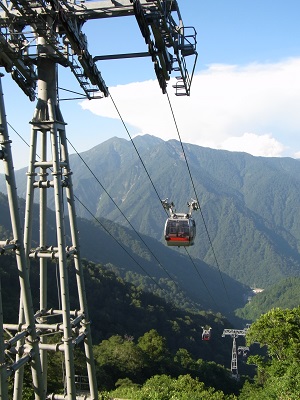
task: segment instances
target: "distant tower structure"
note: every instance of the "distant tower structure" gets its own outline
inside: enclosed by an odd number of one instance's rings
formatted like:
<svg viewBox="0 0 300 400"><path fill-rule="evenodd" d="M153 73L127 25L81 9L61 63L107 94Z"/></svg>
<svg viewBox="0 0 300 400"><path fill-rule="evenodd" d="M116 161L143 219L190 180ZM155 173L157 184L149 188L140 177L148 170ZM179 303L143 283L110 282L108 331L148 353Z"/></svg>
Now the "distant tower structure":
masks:
<svg viewBox="0 0 300 400"><path fill-rule="evenodd" d="M244 328L243 330L233 329L224 329L223 332L222 337L229 336L233 339L232 351L231 364L231 369L232 377L237 380L239 380L238 368L237 357L238 351L237 353L236 340L239 336L241 336L245 337L247 332L248 328Z"/></svg>
<svg viewBox="0 0 300 400"><path fill-rule="evenodd" d="M96 99L110 94L95 62L101 59L107 59L145 56L151 58L160 87L164 94L172 72L176 72L176 82L174 86L176 95L189 95L197 56L195 28L183 26L177 0L105 0L96 2L80 0L0 0L0 63L31 101L37 101L31 124L31 135L25 211L24 240L20 232L16 196L13 188L15 184L6 127L4 107L1 102L1 145L0 154L5 164L14 239L0 243L3 251L14 250L17 258L21 289L18 324L7 324L0 318L0 330L3 326L11 338L7 343L2 334L0 338L1 376L1 399L7 400L7 375L15 373L13 400L22 400L25 363L30 362L32 369L32 378L36 400L88 399L94 400L98 398L90 325L80 252L72 179L64 120L59 107L57 66L69 67L87 99ZM89 52L86 37L81 28L87 20L125 16L135 16L147 48L147 52L128 54L92 56ZM48 393L47 377L48 359L51 352L62 352L64 363L63 371L64 383L59 393ZM82 342L88 381L88 391L82 394L77 391L74 357L75 348ZM39 265L40 288L39 295L39 310L33 311L29 282L26 270L27 266L36 268L36 261ZM55 238L51 244L47 234L48 218L47 207L49 190L54 191L55 211ZM58 305L53 309L50 299L53 289L49 284L48 275L57 266L58 280ZM79 308L73 310L69 290L69 275L72 271L76 278L77 292L72 294ZM6 368L7 345L16 349L10 356L15 359L10 367ZM39 238L34 236L34 217L38 222ZM39 212L37 216L34 206L35 195L38 195ZM188 70L186 56L193 60L191 74ZM68 206L65 219L64 203Z"/></svg>

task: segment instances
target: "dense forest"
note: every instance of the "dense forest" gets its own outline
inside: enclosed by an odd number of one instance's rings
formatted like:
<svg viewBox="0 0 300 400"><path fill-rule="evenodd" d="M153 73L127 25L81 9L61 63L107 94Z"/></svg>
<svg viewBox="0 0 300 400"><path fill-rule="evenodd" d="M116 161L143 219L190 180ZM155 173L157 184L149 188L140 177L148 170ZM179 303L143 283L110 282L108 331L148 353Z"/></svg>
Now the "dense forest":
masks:
<svg viewBox="0 0 300 400"><path fill-rule="evenodd" d="M300 303L300 278L296 277L288 277L290 278L283 279L277 283L254 296L255 297L250 298L248 303L242 308L235 311L236 315L241 318L250 321L248 322L255 321L261 315L276 307L283 308L287 308L291 309L298 306Z"/></svg>
<svg viewBox="0 0 300 400"><path fill-rule="evenodd" d="M91 262L83 261L92 328L98 387L103 399L120 398L134 400L208 399L225 400L239 399L244 400L270 399L295 400L299 398L300 392L299 382L300 308L289 309L274 308L259 317L248 329L245 342L238 341L238 345L248 345L250 350L249 357L238 356L239 378L231 376L230 363L232 341L222 337L223 329L231 327L221 314L217 315L210 312L180 309L153 294L143 291L143 276L138 287L127 282L110 269ZM2 255L0 268L4 316L5 321L16 321L19 299L18 280L12 270L14 262L11 256ZM64 377L61 371L61 354L54 353L49 360L49 391L56 391ZM55 263L49 270L49 286L53 289L49 294L49 305L56 307L57 300ZM75 366L77 375L83 374L82 354L80 347L75 350ZM30 271L33 293L37 293L39 284L37 268L33 265ZM71 260L68 267L70 278L70 293L74 295L76 290L73 264ZM212 327L211 340L203 341L201 336L203 327ZM28 385L22 397L27 400L32 398L32 389ZM75 297L71 296L72 307L77 307ZM38 299L34 298L35 307L38 307ZM29 377L29 371L25 370L25 377Z"/></svg>
<svg viewBox="0 0 300 400"><path fill-rule="evenodd" d="M299 373L300 322L299 297L300 289L299 222L294 210L298 208L299 161L287 159L278 160L202 148L190 145L186 147L198 193L201 197L201 214L196 213L197 243L187 252L168 248L162 241L163 226L166 216L154 205L156 201L145 179L143 170L134 158L128 141L114 138L83 154L95 173L103 176L104 186L95 184L79 160L73 155L75 193L87 207L89 216L79 205L78 227L93 341L100 400L115 398L134 400L234 400L295 400L300 398ZM180 206L190 199L190 188L185 176L181 150L177 141L164 142L156 138L145 136L135 140L162 197L172 196ZM14 269L14 257L2 253L0 267L1 289L4 322L17 322L20 296L18 278ZM237 338L237 345L249 350L237 352L238 375L231 374L232 337L221 337L225 328L244 329L247 323L251 323L245 338ZM64 380L61 354L53 353L49 360L49 392L56 392ZM48 307L58 308L58 266L54 261L48 261ZM11 229L6 196L0 192L1 221L0 232L2 237L9 237ZM30 279L35 310L39 310L39 265L33 260L30 267ZM68 266L71 309L78 309L75 269L71 257ZM56 243L55 216L50 208L47 212L47 237L49 244ZM80 346L75 350L75 367L77 376L83 375L82 350ZM39 244L37 210L33 214L33 247ZM33 399L28 370L26 366L24 400ZM24 171L17 171L19 194L24 194ZM130 228L115 208L117 203L131 222ZM211 340L203 340L202 331L211 327ZM251 285L265 290L252 298ZM20 199L20 215L24 218L24 200ZM66 242L71 240L66 216ZM176 166L176 174L168 174ZM207 230L203 229L202 215Z"/></svg>
<svg viewBox="0 0 300 400"><path fill-rule="evenodd" d="M224 327L230 326L222 315L198 310L180 309L148 291L143 291L143 276L138 287L125 281L111 270L91 262L83 261L86 289L92 326L92 332L97 368L97 374L100 390L105 391L112 390L120 380L131 381L139 386L152 377L154 373L175 377L188 374L195 380L201 371L202 380L206 385L228 392L237 388L232 382L229 371L222 364L229 363L230 343L222 343L221 335ZM14 269L14 258L7 255L2 255L0 267L4 318L5 322L15 322L17 318L19 299L18 279ZM50 289L48 295L49 307L57 308L59 300L57 286L57 265L53 262L48 274L48 285ZM50 381L49 390L56 390L61 362L61 356L55 353L51 358L49 370ZM72 310L78 308L76 292L76 279L73 264L70 259L68 268ZM38 263L33 263L30 272L32 292L37 294L39 285ZM203 327L211 327L213 332L212 340L206 342L202 340ZM79 376L82 372L80 349L77 349L76 372ZM37 310L39 299L34 295L34 305ZM216 376L223 377L218 382Z"/></svg>
<svg viewBox="0 0 300 400"><path fill-rule="evenodd" d="M168 303L160 297L150 292L151 286L144 286L144 279L141 275L138 287L126 281L106 267L83 260L87 298L92 326L93 343L97 344L113 335L118 335L122 337L129 336L136 339L151 329L155 329L162 336L167 338L168 349L175 351L180 347L186 348L193 356L224 363L230 352L230 346L223 346L221 335L224 327L231 326L221 314L197 309L179 308L173 303ZM12 256L2 255L0 268L2 287L3 309L4 320L9 323L15 321L18 316L19 292L17 275L13 269ZM59 301L57 283L57 266L54 262L48 272L48 303L50 308L57 308ZM72 309L79 309L75 272L71 259L68 266L69 276L70 300ZM35 310L39 308L39 274L38 263L34 263L30 270L31 285ZM206 326L211 326L214 333L213 340L208 343L202 342L202 329ZM215 347L219 347L221 351L215 352ZM173 295L176 299L176 290Z"/></svg>
<svg viewBox="0 0 300 400"><path fill-rule="evenodd" d="M137 385L128 380L122 380L118 382L118 388L109 394L107 398L112 395L134 400L160 400L183 399L208 400L212 399L219 400L229 399L248 400L297 400L300 396L300 367L299 353L300 339L300 307L292 309L285 309L275 308L263 315L249 327L247 334L247 345L252 346L260 345L264 351L250 356L247 362L256 366L256 373L253 379L246 377L238 381L231 379L230 394L227 393L228 387L221 390L206 386L201 381L203 374L198 364L197 370L199 374L193 377L190 373L178 376L162 374L158 374L150 378L142 385ZM210 370L209 374L214 375L218 383L225 378L220 371ZM232 386L235 382L236 387Z"/></svg>

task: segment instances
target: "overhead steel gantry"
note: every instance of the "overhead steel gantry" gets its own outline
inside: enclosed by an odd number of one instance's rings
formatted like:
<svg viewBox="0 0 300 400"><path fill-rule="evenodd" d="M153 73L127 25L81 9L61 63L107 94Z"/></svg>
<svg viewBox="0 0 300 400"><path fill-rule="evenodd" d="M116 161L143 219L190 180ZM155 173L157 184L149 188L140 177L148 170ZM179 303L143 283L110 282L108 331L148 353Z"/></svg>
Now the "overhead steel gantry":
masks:
<svg viewBox="0 0 300 400"><path fill-rule="evenodd" d="M25 211L24 238L19 229L14 231L15 240L0 242L3 249L15 251L20 277L20 300L19 321L14 324L8 324L0 318L0 326L8 336L0 336L1 385L0 396L4 400L8 399L6 380L8 375L14 374L13 400L22 400L24 367L29 362L32 368L32 379L36 400L85 399L97 400L98 396L89 317L81 260L72 181L64 120L60 110L57 93L58 84L57 65L70 68L87 98L94 99L109 95L108 89L96 64L99 59L147 56L151 58L160 87L164 94L172 72L176 74L175 90L177 95L189 95L197 56L196 47L196 33L194 29L184 27L176 0L107 0L95 2L91 1L45 0L0 0L0 64L32 101L38 100L31 123L31 136ZM125 16L135 16L146 45L146 52L132 54L92 56L88 49L87 37L81 29L87 20ZM62 352L64 359L64 384L59 393L48 393L47 372L49 352ZM75 348L83 342L89 388L87 393L79 393L76 386L74 355ZM5 161L6 175L13 187L14 173L8 150L9 143L3 102L1 106L1 139L0 157ZM30 287L25 271L29 268L37 268L33 260L39 263L40 286L38 310L32 311ZM47 232L47 189L54 190L56 226L56 238L53 243L48 243ZM57 264L59 280L58 291L60 301L56 308L50 303L48 273ZM72 259L71 267L76 275L78 310L72 309L69 290L69 272L66 259ZM39 234L38 245L33 240L33 220L35 216L34 201L39 203ZM19 215L15 192L9 206L13 216ZM188 72L186 57L192 60L192 70ZM64 199L66 199L68 219L65 219ZM67 243L67 230L70 231L70 243Z"/></svg>
<svg viewBox="0 0 300 400"><path fill-rule="evenodd" d="M37 73L37 60L43 57L50 58L57 63L71 69L88 99L97 98L108 95L108 90L96 64L98 60L147 56L151 57L159 84L164 94L172 71L176 74L176 82L174 86L176 95L190 95L191 85L197 58L196 43L196 32L194 27L184 27L177 0L107 0L95 2L91 1L43 0L0 0L0 27L0 65L4 66L31 101L35 100L35 89L38 78ZM138 24L147 46L147 51L135 53L92 56L89 52L86 35L82 31L83 24L88 20L128 16L135 15ZM42 37L44 42L39 43Z"/></svg>

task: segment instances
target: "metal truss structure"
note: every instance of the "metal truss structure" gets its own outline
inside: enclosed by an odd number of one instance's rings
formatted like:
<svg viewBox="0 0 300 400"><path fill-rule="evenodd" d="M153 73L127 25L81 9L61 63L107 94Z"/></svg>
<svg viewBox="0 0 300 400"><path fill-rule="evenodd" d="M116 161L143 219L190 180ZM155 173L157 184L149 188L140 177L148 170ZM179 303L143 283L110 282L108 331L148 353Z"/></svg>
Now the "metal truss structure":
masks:
<svg viewBox="0 0 300 400"><path fill-rule="evenodd" d="M69 68L76 78L86 98L91 99L109 96L109 91L96 64L99 59L147 56L151 58L160 87L164 94L172 71L176 72L177 80L174 86L177 95L189 95L197 56L195 29L183 27L177 0L105 0L96 2L80 0L0 0L0 63L31 101L37 101L31 124L31 137L25 209L24 236L21 231L11 155L2 92L0 108L0 158L4 163L12 225L13 239L0 240L0 253L11 251L15 253L20 284L20 305L18 323L8 324L2 319L2 309L0 309L0 328L1 332L0 343L1 382L0 397L4 400L8 399L7 377L13 376L13 400L22 400L25 365L30 364L35 400L89 399L96 400L98 396L90 326L77 226L72 180L65 126L57 97L58 84L57 65ZM134 54L92 56L88 49L87 37L82 30L83 24L89 20L126 16L135 16L147 46L147 52ZM50 354L56 352L62 353L64 382L58 393L48 393L47 372ZM85 357L86 379L88 390L83 393L77 390L74 356L77 347L81 347ZM33 309L28 270L39 265L40 288L38 310ZM53 190L55 202L55 232L49 244L47 201L48 190ZM59 299L56 308L50 301L52 290L49 281L49 273L56 265L58 279L57 290ZM77 291L70 294L70 273L75 277ZM191 73L187 70L186 57L191 57L194 61ZM34 219L37 220L39 235L37 240L34 234ZM38 214L33 203L39 203Z"/></svg>
<svg viewBox="0 0 300 400"><path fill-rule="evenodd" d="M35 322L29 279L27 260L23 240L20 218L18 211L19 209L13 165L11 147L8 133L1 79L4 74L0 74L0 160L3 162L11 221L11 228L12 236L0 241L0 256L4 255L10 252L14 252L16 260L15 267L11 267L10 273L14 273L19 276L20 288L20 298L22 305L22 320L23 324L13 333L15 327L10 324L4 324L3 318L2 297L0 296L0 369L1 376L0 398L4 400L8 400L8 386L7 381L16 371L20 371L26 363L31 363L33 384L36 389L36 394L37 398L44 398L43 391L43 385L41 361L39 355L39 343ZM8 338L4 336L4 332L9 332ZM23 345L19 346L22 340Z"/></svg>
<svg viewBox="0 0 300 400"><path fill-rule="evenodd" d="M54 62L71 69L86 97L90 99L108 96L108 89L95 62L104 59L147 56L151 57L159 84L164 94L172 71L176 74L175 90L177 95L189 95L197 57L196 44L196 30L192 27L184 27L177 1L173 0L117 0L90 1L48 0L0 0L0 8L0 63L12 77L32 102L35 100L35 91L38 78L38 61L42 58L51 58ZM147 52L125 54L103 55L92 57L88 49L87 37L81 29L87 20L129 16L134 14L147 46ZM186 57L193 58L190 72L187 67Z"/></svg>
<svg viewBox="0 0 300 400"><path fill-rule="evenodd" d="M229 336L233 339L232 351L231 366L232 377L237 380L239 380L238 368L237 359L238 351L242 351L244 356L248 350L249 352L249 347L245 347L239 346L237 351L236 343L236 339L240 336L245 337L248 329L248 327L247 327L242 330L234 329L224 329L223 332L222 337Z"/></svg>

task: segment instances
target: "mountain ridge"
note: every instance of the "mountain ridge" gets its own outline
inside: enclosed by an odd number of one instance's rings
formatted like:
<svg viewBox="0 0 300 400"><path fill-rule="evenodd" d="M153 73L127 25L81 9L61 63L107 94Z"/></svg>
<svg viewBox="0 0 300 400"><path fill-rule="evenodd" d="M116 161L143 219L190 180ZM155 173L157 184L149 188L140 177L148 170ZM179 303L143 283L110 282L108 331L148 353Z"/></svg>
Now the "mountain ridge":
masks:
<svg viewBox="0 0 300 400"><path fill-rule="evenodd" d="M251 286L259 282L264 287L272 285L284 276L298 276L300 269L300 220L295 211L300 205L297 189L300 183L300 165L298 160L287 158L273 158L255 157L249 154L210 149L191 144L182 143L201 207L201 213L197 212L193 213L197 226L196 244L188 250L192 257L205 262L244 284ZM195 196L180 142L173 139L166 142L161 139L148 135L134 137L133 142L139 154L137 154L130 141L114 137L77 156L73 153L70 158L73 175L74 193L91 213L77 203L77 213L79 217L90 218L92 213L96 218L103 217L125 226L126 222L115 204L119 207L138 232L163 242L163 228L166 215L159 202L167 197L174 202L178 212L187 211L186 202ZM16 171L16 177L20 196L25 197L24 170ZM183 250L172 249L181 255ZM151 178L152 184L148 178L147 172Z"/></svg>

